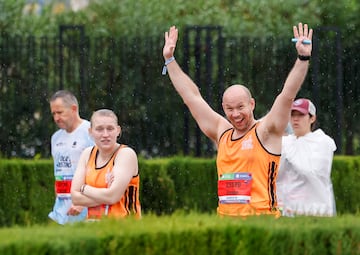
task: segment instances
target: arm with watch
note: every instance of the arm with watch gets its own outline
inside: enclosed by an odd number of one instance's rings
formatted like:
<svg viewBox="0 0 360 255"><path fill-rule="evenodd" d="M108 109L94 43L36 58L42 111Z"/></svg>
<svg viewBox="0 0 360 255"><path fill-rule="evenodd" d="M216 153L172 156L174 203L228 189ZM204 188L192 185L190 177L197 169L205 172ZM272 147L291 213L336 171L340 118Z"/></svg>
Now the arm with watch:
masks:
<svg viewBox="0 0 360 255"><path fill-rule="evenodd" d="M293 34L297 41L295 45L296 49L297 57L293 66L286 79L280 94L276 97L273 105L267 115L263 119L262 124L258 128L260 139L264 144L270 144L268 147L278 151L280 148L273 148L272 144L278 144L278 140L282 137L284 131L289 121L290 113L292 104L306 77L309 67L309 61L311 56L312 44L304 43L302 41L311 41L313 33L313 30L308 28L307 24L298 23L298 26L293 26Z"/></svg>

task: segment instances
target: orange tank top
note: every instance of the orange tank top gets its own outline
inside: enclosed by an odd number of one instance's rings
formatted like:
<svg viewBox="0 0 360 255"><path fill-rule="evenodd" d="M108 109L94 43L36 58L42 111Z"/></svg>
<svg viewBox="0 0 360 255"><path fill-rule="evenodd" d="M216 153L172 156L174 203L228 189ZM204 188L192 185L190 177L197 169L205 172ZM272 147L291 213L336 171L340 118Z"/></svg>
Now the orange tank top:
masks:
<svg viewBox="0 0 360 255"><path fill-rule="evenodd" d="M124 194L121 198L119 202L111 205L102 205L88 208L88 219L99 219L103 217L109 217L120 218L128 216L133 215L137 218L141 218L141 209L139 197L139 193L140 179L138 174L132 178ZM107 178L113 169L114 161L118 152L122 148L127 146L122 144L114 153L110 159L107 164L100 168L96 168L95 164L98 153L98 149L95 145L91 152L87 165L87 172L85 180L85 183L91 186L99 188L107 188Z"/></svg>
<svg viewBox="0 0 360 255"><path fill-rule="evenodd" d="M256 123L249 132L239 139L232 139L234 129L230 129L224 132L219 141L217 157L218 185L218 207L217 211L219 215L234 216L243 216L265 214L273 214L280 217L280 213L277 207L276 192L276 178L280 159L280 155L271 154L263 147L257 136L256 129Z"/></svg>

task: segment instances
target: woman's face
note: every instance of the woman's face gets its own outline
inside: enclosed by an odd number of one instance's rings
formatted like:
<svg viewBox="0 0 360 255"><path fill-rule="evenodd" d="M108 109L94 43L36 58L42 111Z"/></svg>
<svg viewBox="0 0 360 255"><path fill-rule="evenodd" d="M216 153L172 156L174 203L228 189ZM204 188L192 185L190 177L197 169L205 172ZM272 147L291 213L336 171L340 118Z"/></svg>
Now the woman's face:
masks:
<svg viewBox="0 0 360 255"><path fill-rule="evenodd" d="M294 110L291 113L291 124L294 134L299 137L299 136L303 136L310 132L311 132L311 124L315 122L316 118L315 116L312 116L308 114L304 114L298 111Z"/></svg>
<svg viewBox="0 0 360 255"><path fill-rule="evenodd" d="M92 119L92 125L90 129L90 135L93 137L94 141L100 150L102 149L107 150L107 149L111 149L116 145L118 136L120 135L121 129L119 125L117 123L115 119L110 116L104 116L98 115Z"/></svg>

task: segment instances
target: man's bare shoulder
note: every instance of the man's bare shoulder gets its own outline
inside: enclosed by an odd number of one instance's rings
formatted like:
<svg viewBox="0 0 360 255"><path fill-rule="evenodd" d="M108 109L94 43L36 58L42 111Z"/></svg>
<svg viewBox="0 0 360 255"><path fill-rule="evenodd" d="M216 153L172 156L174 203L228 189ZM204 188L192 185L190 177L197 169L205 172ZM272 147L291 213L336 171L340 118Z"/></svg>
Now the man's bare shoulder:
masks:
<svg viewBox="0 0 360 255"><path fill-rule="evenodd" d="M281 149L282 139L283 133L279 132L276 128L272 127L266 119L266 117L264 117L264 118L260 120L256 128L256 132L260 142L268 152L275 154L279 154L281 153Z"/></svg>
<svg viewBox="0 0 360 255"><path fill-rule="evenodd" d="M223 134L224 134L224 132L234 127L233 126L226 118L225 118L223 118L219 120L218 126L217 137L216 142L218 142Z"/></svg>

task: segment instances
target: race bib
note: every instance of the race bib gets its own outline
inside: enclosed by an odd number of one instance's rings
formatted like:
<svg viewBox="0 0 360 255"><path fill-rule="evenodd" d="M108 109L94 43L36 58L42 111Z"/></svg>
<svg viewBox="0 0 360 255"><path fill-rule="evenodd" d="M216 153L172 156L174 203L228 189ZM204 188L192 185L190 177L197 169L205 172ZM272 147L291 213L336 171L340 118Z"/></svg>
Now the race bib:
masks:
<svg viewBox="0 0 360 255"><path fill-rule="evenodd" d="M100 219L104 216L106 216L108 215L109 205L99 205L101 206L89 207L88 210L88 219Z"/></svg>
<svg viewBox="0 0 360 255"><path fill-rule="evenodd" d="M249 204L251 199L252 174L248 173L229 173L221 175L221 176L218 182L218 193L219 203L224 204Z"/></svg>
<svg viewBox="0 0 360 255"><path fill-rule="evenodd" d="M56 176L55 179L55 191L57 195L65 194L69 194L71 192L71 188L72 176Z"/></svg>

